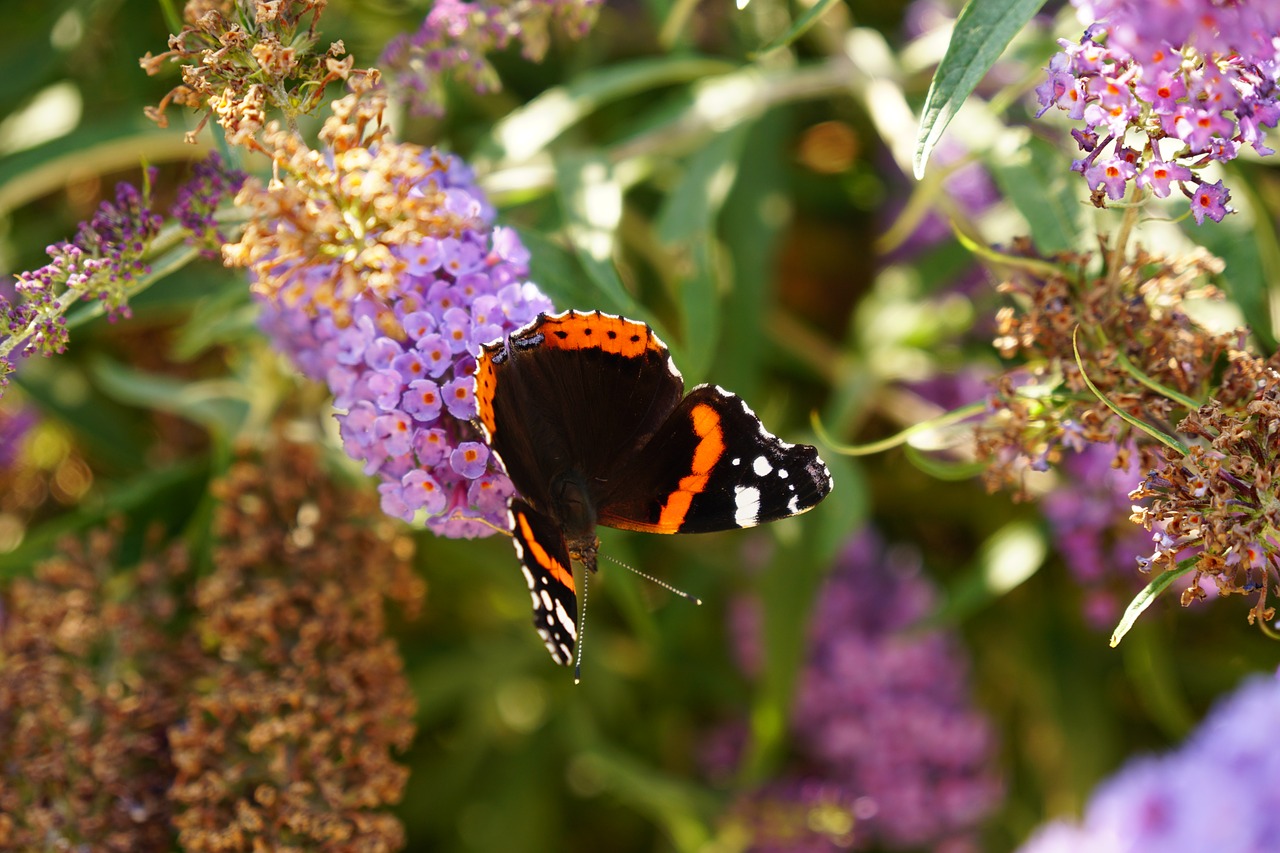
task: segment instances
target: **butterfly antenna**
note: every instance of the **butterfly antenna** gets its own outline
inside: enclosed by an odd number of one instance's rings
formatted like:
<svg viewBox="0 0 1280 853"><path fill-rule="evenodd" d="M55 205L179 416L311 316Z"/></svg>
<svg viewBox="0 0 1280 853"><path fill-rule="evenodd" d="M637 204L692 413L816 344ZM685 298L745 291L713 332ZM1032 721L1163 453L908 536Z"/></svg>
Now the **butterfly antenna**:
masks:
<svg viewBox="0 0 1280 853"><path fill-rule="evenodd" d="M583 570L583 589L581 615L580 615L576 647L574 681L578 685L581 679L581 663L583 647L585 636L585 624L586 618L590 570Z"/></svg>
<svg viewBox="0 0 1280 853"><path fill-rule="evenodd" d="M667 590L672 593L692 602L697 605L701 605L703 603L701 599L675 587L666 582L633 567L608 555L602 555L611 562L616 564L647 580L656 585Z"/></svg>

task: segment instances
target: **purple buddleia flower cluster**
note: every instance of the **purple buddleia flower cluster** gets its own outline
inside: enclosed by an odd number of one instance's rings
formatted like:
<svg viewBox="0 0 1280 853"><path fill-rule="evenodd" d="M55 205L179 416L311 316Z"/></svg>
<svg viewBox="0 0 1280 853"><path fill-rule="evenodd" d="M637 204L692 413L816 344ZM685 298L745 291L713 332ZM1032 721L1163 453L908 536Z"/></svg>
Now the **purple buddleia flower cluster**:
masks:
<svg viewBox="0 0 1280 853"><path fill-rule="evenodd" d="M513 331L554 306L527 280L529 254L513 230L493 226L494 212L461 159L441 157L445 167L427 179L443 192L449 211L476 223L456 237L430 238L398 248L404 270L395 288L381 298L367 292L344 306L342 318L320 303L301 297L290 308L264 298L261 324L278 348L287 353L305 375L326 383L333 394L344 450L370 473L379 475L383 511L410 522L421 512L429 529L443 536L480 537L506 527L506 502L514 490L471 420L477 416L473 376L481 345ZM321 264L307 267L301 283L322 287L334 274Z"/></svg>
<svg viewBox="0 0 1280 853"><path fill-rule="evenodd" d="M35 271L19 273L13 284L13 298L0 294L0 389L14 366L14 355L51 355L63 352L69 339L63 315L79 299L99 299L111 320L130 315L126 303L130 286L150 270L143 259L163 220L150 209L148 194L127 183L119 183L113 200L103 201L91 219L80 225L73 239L46 248L51 262ZM155 171L149 170L145 186L149 187Z"/></svg>
<svg viewBox="0 0 1280 853"><path fill-rule="evenodd" d="M903 547L888 548L869 532L850 540L819 594L811 625L810 651L799 678L791 728L798 762L776 783L746 796L753 808L732 810L729 819L744 823L765 849L838 849L875 844L888 849L943 848L956 851L976 849L976 827L999 804L1003 788L993 769L995 741L989 721L970 701L966 660L953 633L938 630L908 631L936 607L933 588L922 575L919 554ZM799 814L798 827L810 826L807 842L776 848L777 830L742 815ZM756 633L737 624L734 633L738 640ZM755 655L750 642L740 655L749 661ZM764 810L765 800L777 807Z"/></svg>
<svg viewBox="0 0 1280 853"><path fill-rule="evenodd" d="M1151 549L1151 534L1129 521L1132 504L1129 494L1141 479L1138 469L1137 454L1130 449L1121 454L1115 445L1083 442L1078 449L1065 455L1058 466L1061 480L1041 501L1041 511L1049 524L1055 548L1084 592L1084 616L1092 627L1109 630L1114 627L1123 607L1145 582L1135 569L1135 559Z"/></svg>
<svg viewBox="0 0 1280 853"><path fill-rule="evenodd" d="M1167 853L1261 853L1275 849L1280 833L1280 751L1270 748L1269 735L1280 722L1280 677L1252 677L1216 708L1180 748L1164 755L1134 759L1093 792L1080 823L1057 821L1041 829L1020 849L1020 853L1135 853L1140 850Z"/></svg>
<svg viewBox="0 0 1280 853"><path fill-rule="evenodd" d="M1196 173L1206 164L1234 160L1242 146L1251 145L1260 155L1275 153L1265 145L1265 130L1280 122L1280 8L1273 4L1203 0L1165 0L1157 4L1128 0L1072 0L1087 28L1078 45L1062 40L1063 50L1051 59L1046 81L1036 89L1042 113L1055 106L1085 125L1071 132L1085 155L1071 166L1085 177L1097 206L1124 198L1131 184L1164 199L1177 187L1190 201L1190 209L1198 224L1206 217L1219 222L1229 211L1229 192L1221 181L1210 184Z"/></svg>
<svg viewBox="0 0 1280 853"><path fill-rule="evenodd" d="M481 93L497 91L501 86L496 72L485 55L507 48L513 40L519 40L527 60L540 61L548 48L552 23L574 38L586 35L603 0L536 0L530 3L466 2L462 0L437 0L416 32L399 36L388 44L381 57L380 66L389 82L418 114L438 114L443 111L444 91L447 76L452 76Z"/></svg>
<svg viewBox="0 0 1280 853"><path fill-rule="evenodd" d="M208 259L219 259L223 245L228 242L228 235L219 227L215 214L220 204L234 198L246 179L246 173L229 167L215 151L194 166L192 178L180 187L171 212L180 224L191 233L188 238L189 245L200 247L202 256Z"/></svg>
<svg viewBox="0 0 1280 853"><path fill-rule="evenodd" d="M22 449L24 440L39 419L35 410L24 406L12 406L7 400L0 404L0 472L12 468L17 461Z"/></svg>

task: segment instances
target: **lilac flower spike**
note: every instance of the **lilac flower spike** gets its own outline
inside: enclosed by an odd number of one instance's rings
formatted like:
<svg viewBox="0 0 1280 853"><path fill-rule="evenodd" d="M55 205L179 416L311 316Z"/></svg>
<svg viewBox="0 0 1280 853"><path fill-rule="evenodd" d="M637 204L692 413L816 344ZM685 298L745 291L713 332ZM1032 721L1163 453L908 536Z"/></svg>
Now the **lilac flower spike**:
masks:
<svg viewBox="0 0 1280 853"><path fill-rule="evenodd" d="M798 679L791 725L798 767L791 774L747 795L728 815L752 836L751 850L919 849L976 850L976 828L1002 798L1002 784L992 771L996 737L988 720L970 701L966 659L950 632L909 630L934 609L935 591L921 573L919 555L909 549L888 547L871 532L850 539L816 600L807 659ZM760 643L757 610L738 608L732 628L744 670L758 670Z"/></svg>
<svg viewBox="0 0 1280 853"><path fill-rule="evenodd" d="M1063 853L1088 850L1092 853L1124 853L1159 850L1165 853L1259 853L1273 849L1280 832L1277 791L1280 787L1280 754L1259 739L1258 732L1270 731L1280 720L1280 677L1252 678L1219 705L1181 748L1162 756L1140 758L1129 763L1093 793L1080 824L1058 821L1045 826L1020 849L1020 853Z"/></svg>
<svg viewBox="0 0 1280 853"><path fill-rule="evenodd" d="M1196 172L1210 163L1234 160L1242 146L1251 145L1261 156L1275 153L1265 143L1266 128L1274 128L1280 120L1280 7L1265 3L1223 3L1212 0L1167 0L1158 4L1129 0L1072 0L1087 28L1079 44L1062 41L1063 51L1051 58L1046 79L1036 90L1041 108L1037 116L1056 106L1088 129L1072 133L1086 154L1072 166L1085 177L1097 205L1124 198L1130 181L1162 198L1168 196L1174 183L1191 202L1191 211L1199 225L1206 216L1218 222L1229 212L1229 193L1220 183L1208 186Z"/></svg>
<svg viewBox="0 0 1280 853"><path fill-rule="evenodd" d="M341 321L324 305L304 298L291 307L264 300L261 324L273 340L308 377L326 382L333 394L344 450L363 465L366 473L379 475L383 511L410 522L421 512L428 528L440 535L469 538L488 535L506 526L506 501L514 489L470 422L476 415L473 374L480 346L518 328L554 306L527 280L529 254L512 230L494 226L494 212L461 159L447 157L445 169L430 175L452 210L474 217L475 224L456 237L432 238L399 249L404 271L384 300L365 292L348 305L350 322ZM316 270L313 280L322 284L327 271Z"/></svg>
<svg viewBox="0 0 1280 853"><path fill-rule="evenodd" d="M130 316L127 300L132 286L150 271L145 257L162 224L162 217L151 209L146 189L154 175L151 171L142 191L128 183L118 183L113 201L103 201L91 219L80 224L74 239L47 247L50 264L18 275L12 285L12 298L0 291L0 391L15 366L15 356L62 354L69 340L64 313L79 300L100 300L110 321Z"/></svg>

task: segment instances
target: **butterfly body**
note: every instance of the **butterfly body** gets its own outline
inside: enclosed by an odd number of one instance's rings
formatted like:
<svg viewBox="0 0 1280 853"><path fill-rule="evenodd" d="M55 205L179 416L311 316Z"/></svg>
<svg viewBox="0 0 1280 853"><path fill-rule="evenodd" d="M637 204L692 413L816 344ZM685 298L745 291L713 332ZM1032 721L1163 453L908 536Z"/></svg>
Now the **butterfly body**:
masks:
<svg viewBox="0 0 1280 853"><path fill-rule="evenodd" d="M709 532L751 526L808 511L830 492L831 477L812 446L786 444L769 433L740 398L714 385L700 385L685 396L682 378L663 343L646 324L605 314L572 312L542 316L505 339L484 345L475 375L480 424L521 497L511 500L510 527L533 602L535 624L557 663L569 663L576 641L576 600L571 561L577 559L594 572L598 547L596 525L653 533Z"/></svg>

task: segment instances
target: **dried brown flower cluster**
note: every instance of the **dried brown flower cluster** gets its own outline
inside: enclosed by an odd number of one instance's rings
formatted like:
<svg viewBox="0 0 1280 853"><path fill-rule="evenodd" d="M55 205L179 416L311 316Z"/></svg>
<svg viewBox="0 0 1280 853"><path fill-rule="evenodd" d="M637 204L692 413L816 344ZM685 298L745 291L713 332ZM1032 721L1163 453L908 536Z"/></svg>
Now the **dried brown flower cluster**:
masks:
<svg viewBox="0 0 1280 853"><path fill-rule="evenodd" d="M1177 427L1181 434L1202 440L1189 446L1186 456L1170 450L1157 470L1152 470L1130 497L1148 504L1135 510L1133 520L1158 534L1155 554L1142 561L1147 570L1169 571L1188 565L1195 575L1182 596L1184 606L1206 595L1199 581L1211 578L1220 594L1257 594L1249 622L1270 623L1276 610L1267 604L1269 583L1280 578L1280 500L1275 491L1280 478L1280 361L1236 353L1224 379L1222 396L1186 416Z"/></svg>
<svg viewBox="0 0 1280 853"><path fill-rule="evenodd" d="M236 200L249 211L250 221L239 242L224 247L224 261L231 266L246 266L255 274L255 290L290 305L322 306L334 312L341 322L353 298L367 290L385 296L397 285L407 267L406 251L428 239L454 236L473 223L469 216L448 211L444 194L433 189L429 178L446 167L435 153L420 146L390 141L382 121L386 94L373 88L376 78L352 79L352 93L332 103L333 113L319 134L326 150L313 150L292 132L270 123L262 136L273 153L277 178L266 185L250 178Z"/></svg>
<svg viewBox="0 0 1280 853"><path fill-rule="evenodd" d="M255 147L255 138L264 127L269 109L281 110L290 120L320 105L327 85L352 73L352 62L340 41L330 45L326 51L317 53L316 25L328 0L189 0L184 10L185 27L170 38L168 51L154 56L148 52L140 61L147 74L156 75L167 62L180 63L184 82L169 92L157 107L146 112L163 127L168 125L165 111L170 102L202 112L201 126L187 135L190 142L211 116L215 116L232 144Z"/></svg>
<svg viewBox="0 0 1280 853"><path fill-rule="evenodd" d="M410 571L411 544L363 493L358 496L331 487L310 450L284 445L265 466L246 461L235 465L216 491L221 504L215 523L214 573L199 583L196 596L200 616L196 628L210 661L197 680L181 721L169 731L176 776L171 793L181 847L187 851L393 851L404 846L403 827L383 807L400 799L408 770L392 761L391 751L407 749L414 736L415 705L395 645L386 635L385 604L392 598L413 611L423 598L423 583Z"/></svg>
<svg viewBox="0 0 1280 853"><path fill-rule="evenodd" d="M1276 614L1267 603L1269 584L1280 580L1280 499L1275 495L1280 467L1280 353L1267 360L1247 350L1245 329L1217 335L1196 324L1182 307L1189 297L1220 297L1204 280L1221 269L1221 262L1200 251L1171 261L1140 252L1120 269L1094 277L1056 273L1024 275L1000 286L1020 303L1000 313L997 346L1005 357L1022 357L1024 365L1001 379L990 414L977 428L979 449L990 462L987 485L1020 484L1022 471L1055 463L1065 447L1081 447L1085 441L1137 447L1141 469L1149 473L1128 497L1138 503L1130 520L1153 533L1155 553L1137 560L1143 571L1191 573L1190 584L1181 597L1184 605L1204 597L1206 579L1223 595L1257 595L1248 619L1266 626ZM1075 359L1073 339L1079 346L1087 377L1107 401L1159 433L1160 439L1121 420L1088 386ZM1053 258L1062 269L1083 268L1087 258ZM1115 466L1128 468L1125 452L1117 449Z"/></svg>
<svg viewBox="0 0 1280 853"><path fill-rule="evenodd" d="M5 601L0 647L0 849L144 851L181 848L187 851L325 851L355 853L398 850L404 845L403 827L383 809L400 798L408 771L391 759L413 739L415 707L396 648L386 633L385 605L394 599L412 613L422 601L423 585L410 570L411 545L378 511L371 496L334 487L311 450L285 444L263 459L238 462L220 485L212 572L194 587L185 549L178 547L127 572L116 567L116 537L104 531L39 567L35 579L15 581Z"/></svg>
<svg viewBox="0 0 1280 853"><path fill-rule="evenodd" d="M69 541L60 556L39 566L33 578L16 580L7 595L0 649L0 850L56 850L147 851L172 849L171 806L165 794L174 775L165 732L180 716L183 692L197 648L191 642L172 642L166 631L181 604L173 583L187 574L186 553L177 548L124 574L114 569L118 538L108 531L98 531L84 547Z"/></svg>
<svg viewBox="0 0 1280 853"><path fill-rule="evenodd" d="M1143 422L1169 432L1188 407L1139 379L1140 374L1190 400L1205 400L1214 395L1214 374L1227 356L1243 347L1244 333L1214 334L1193 322L1182 306L1188 298L1221 298L1206 278L1221 271L1221 262L1201 250L1170 260L1139 250L1118 269L1085 275L1089 256L1063 255L1050 259L1059 272L1046 273L1047 265L1037 264L1002 283L998 289L1014 298L1016 305L999 311L996 347L1004 358L1020 358L1023 364L1003 375L991 400L991 411L977 428L977 451L989 464L984 476L989 490L1012 486L1021 498L1025 470L1042 470L1057 462L1064 446L1079 448L1085 442L1106 442L1123 448L1131 437L1136 441L1144 470L1160 461L1153 441L1130 427L1090 391L1076 363L1072 340L1077 340L1087 376L1108 400ZM1031 258L1029 245L1021 243L1018 252ZM1127 467L1127 459L1119 458L1116 465Z"/></svg>

